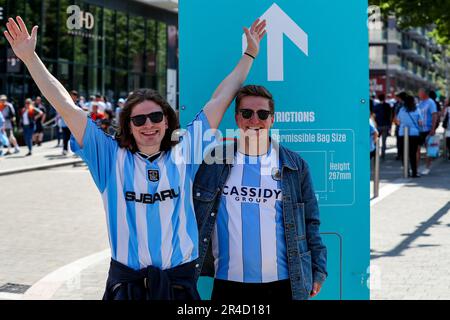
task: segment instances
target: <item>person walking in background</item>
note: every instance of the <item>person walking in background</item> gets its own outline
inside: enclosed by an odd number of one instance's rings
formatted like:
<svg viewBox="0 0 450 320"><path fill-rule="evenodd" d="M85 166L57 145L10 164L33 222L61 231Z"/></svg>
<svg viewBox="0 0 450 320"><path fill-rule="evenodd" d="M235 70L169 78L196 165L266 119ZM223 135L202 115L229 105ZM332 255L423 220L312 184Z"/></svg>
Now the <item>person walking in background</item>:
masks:
<svg viewBox="0 0 450 320"><path fill-rule="evenodd" d="M375 114L375 117L377 125L377 129L382 139L381 155L381 159L384 160L386 151L386 144L387 138L390 133L393 118L392 115L392 109L390 105L385 100L385 95L381 93L378 97L379 99L379 103L374 105L373 109Z"/></svg>
<svg viewBox="0 0 450 320"><path fill-rule="evenodd" d="M425 145L427 148L427 140L435 135L435 131L437 127L439 114L435 103L428 95L424 88L421 88L418 93L420 101L418 105L418 108L422 115L423 120L423 124L422 129L420 135L419 146ZM426 161L426 167L422 170L421 174L425 175L429 174L431 169L432 159L426 155L425 157ZM417 164L419 167L420 161L420 146L417 151Z"/></svg>
<svg viewBox="0 0 450 320"><path fill-rule="evenodd" d="M400 110L394 121L399 127L399 137L401 150L400 155L403 161L403 148L404 142L405 128L408 127L409 131L408 145L409 153L409 161L412 173L411 177L416 178L421 177L417 172L417 160L416 156L419 146L420 134L423 123L423 119L421 113L416 106L413 96L406 96L404 106Z"/></svg>
<svg viewBox="0 0 450 320"><path fill-rule="evenodd" d="M88 109L86 105L85 97L84 96L80 96L78 102L79 105L83 110L88 111Z"/></svg>
<svg viewBox="0 0 450 320"><path fill-rule="evenodd" d="M438 101L436 92L434 90L430 90L428 93L429 98L436 104L437 113L438 111L439 115L442 115L444 111L445 113L445 108L442 108L442 106L440 102ZM438 117L438 123L436 127L436 129L439 125L439 122L440 120Z"/></svg>
<svg viewBox="0 0 450 320"><path fill-rule="evenodd" d="M111 103L105 95L102 96L103 100L104 104L105 102L105 113L107 109L108 110L114 111L113 110L112 105Z"/></svg>
<svg viewBox="0 0 450 320"><path fill-rule="evenodd" d="M112 128L113 112L111 109L106 109L104 114L104 118L100 120L100 126L104 132L112 136L116 135L115 134L115 131L113 127Z"/></svg>
<svg viewBox="0 0 450 320"><path fill-rule="evenodd" d="M98 92L95 96L95 103L92 104L92 107L97 106L97 109L99 113L104 114L106 107L107 107L105 101L104 103L103 96L99 93Z"/></svg>
<svg viewBox="0 0 450 320"><path fill-rule="evenodd" d="M376 124L374 118L376 117L375 116L371 111L369 119L370 143L370 157L371 161L375 156L376 150L376 143L378 139L378 131L376 128Z"/></svg>
<svg viewBox="0 0 450 320"><path fill-rule="evenodd" d="M88 109L83 102L81 98L85 99L83 97L79 97L79 93L75 90L71 90L69 93L76 106L77 106L84 111L88 111Z"/></svg>
<svg viewBox="0 0 450 320"><path fill-rule="evenodd" d="M3 116L2 112L0 112L0 158L3 154L3 146L5 145L9 145L9 142L5 132L5 120Z"/></svg>
<svg viewBox="0 0 450 320"><path fill-rule="evenodd" d="M56 148L60 147L63 134L62 127L62 117L61 117L58 112L55 117L55 123L56 131L57 145L55 146Z"/></svg>
<svg viewBox="0 0 450 320"><path fill-rule="evenodd" d="M65 122L63 117L61 117L60 120L61 127L62 131L63 143L63 148L62 155L65 156L68 154L68 147L71 136L71 132L70 129ZM73 90L69 92L70 97L72 100L75 106L79 108L84 111L84 110L78 103L78 92L74 90Z"/></svg>
<svg viewBox="0 0 450 320"><path fill-rule="evenodd" d="M88 112L92 112L92 107L95 101L96 97L94 95L90 95L92 96L89 96L89 102L88 100L85 104L85 108L86 107Z"/></svg>
<svg viewBox="0 0 450 320"><path fill-rule="evenodd" d="M37 119L41 118L43 116L43 112L39 109L34 107L33 102L30 98L25 100L25 105L20 112L21 116L21 121L23 129L24 135L24 139L29 151L25 156L32 156L32 150L33 144L32 140L35 127L35 123Z"/></svg>
<svg viewBox="0 0 450 320"><path fill-rule="evenodd" d="M89 115L91 119L99 125L101 124L101 119L102 121L105 117L104 113L99 111L98 102L93 102L92 107L92 111Z"/></svg>
<svg viewBox="0 0 450 320"><path fill-rule="evenodd" d="M445 130L446 145L447 155L447 159L450 160L450 105L449 98L447 98L445 102L444 115L443 126Z"/></svg>
<svg viewBox="0 0 450 320"><path fill-rule="evenodd" d="M119 98L118 101L117 106L115 110L115 125L117 126L120 122L120 114L122 111L125 104L125 99L121 98Z"/></svg>
<svg viewBox="0 0 450 320"><path fill-rule="evenodd" d="M396 102L394 105L394 119L398 114L402 107L404 107L405 100L407 95L407 93L403 91L395 95ZM399 140L399 126L397 125L396 124L395 129L396 145L397 151L396 160L401 160L400 151L401 148Z"/></svg>
<svg viewBox="0 0 450 320"><path fill-rule="evenodd" d="M45 121L47 113L47 109L43 103L42 104L42 100L40 96L37 96L34 103L35 108L39 109L43 113L42 117L38 118L35 123L35 130L33 136L33 144L39 146L40 146L43 141L44 133L44 129L43 125Z"/></svg>
<svg viewBox="0 0 450 320"><path fill-rule="evenodd" d="M12 145L14 148L14 153L19 153L20 151L17 141L14 135L14 127L16 123L16 113L14 107L11 103L7 101L7 95L0 95L0 111L3 115L5 122L5 133L9 141L7 145L7 151L4 155L11 155L10 148Z"/></svg>

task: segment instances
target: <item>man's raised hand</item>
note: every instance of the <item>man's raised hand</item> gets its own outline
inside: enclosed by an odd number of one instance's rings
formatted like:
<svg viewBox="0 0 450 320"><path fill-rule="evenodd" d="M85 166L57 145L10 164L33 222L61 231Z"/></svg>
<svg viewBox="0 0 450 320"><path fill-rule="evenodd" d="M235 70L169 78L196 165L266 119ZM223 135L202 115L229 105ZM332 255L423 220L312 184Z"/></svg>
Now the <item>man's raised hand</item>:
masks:
<svg viewBox="0 0 450 320"><path fill-rule="evenodd" d="M266 20L260 21L260 19L256 19L253 23L250 29L250 31L248 28L244 27L244 31L247 39L247 47L246 52L250 54L255 57L258 55L260 46L260 42L266 33L265 27L266 27Z"/></svg>

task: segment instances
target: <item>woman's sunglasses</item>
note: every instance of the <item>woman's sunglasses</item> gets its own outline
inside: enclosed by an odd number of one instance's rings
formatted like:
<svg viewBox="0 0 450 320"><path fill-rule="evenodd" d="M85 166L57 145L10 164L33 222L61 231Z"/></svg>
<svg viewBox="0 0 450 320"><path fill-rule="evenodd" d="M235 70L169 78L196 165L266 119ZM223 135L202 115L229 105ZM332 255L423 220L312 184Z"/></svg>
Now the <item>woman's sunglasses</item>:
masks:
<svg viewBox="0 0 450 320"><path fill-rule="evenodd" d="M240 109L239 111L241 114L243 118L247 120L252 118L255 111L248 109ZM256 113L257 114L259 119L262 120L267 120L270 114L271 116L272 112L267 110L257 110Z"/></svg>
<svg viewBox="0 0 450 320"><path fill-rule="evenodd" d="M135 126L139 127L144 125L146 121L147 118L149 118L152 123L160 123L163 119L164 114L160 111L156 111L158 112L153 112L148 114L144 114L138 115L131 117L131 120Z"/></svg>

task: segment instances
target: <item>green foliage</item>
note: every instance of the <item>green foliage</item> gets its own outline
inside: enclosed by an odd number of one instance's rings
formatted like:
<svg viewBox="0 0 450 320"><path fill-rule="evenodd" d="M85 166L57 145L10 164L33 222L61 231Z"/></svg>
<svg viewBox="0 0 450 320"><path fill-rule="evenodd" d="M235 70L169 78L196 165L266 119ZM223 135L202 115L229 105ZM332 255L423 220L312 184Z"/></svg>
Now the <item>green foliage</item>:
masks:
<svg viewBox="0 0 450 320"><path fill-rule="evenodd" d="M434 28L432 35L440 44L450 44L450 0L369 0L369 4L379 6L384 14L394 14L398 19L399 25L401 28L412 27L418 27L433 26Z"/></svg>

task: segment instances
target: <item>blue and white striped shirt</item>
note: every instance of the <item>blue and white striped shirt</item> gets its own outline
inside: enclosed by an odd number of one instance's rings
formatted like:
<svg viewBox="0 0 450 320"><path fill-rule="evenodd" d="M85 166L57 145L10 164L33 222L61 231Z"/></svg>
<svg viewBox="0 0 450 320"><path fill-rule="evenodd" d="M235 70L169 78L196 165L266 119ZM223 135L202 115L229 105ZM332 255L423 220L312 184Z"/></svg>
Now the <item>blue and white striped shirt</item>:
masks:
<svg viewBox="0 0 450 320"><path fill-rule="evenodd" d="M249 283L263 283L289 279L286 246L282 210L282 199L279 156L273 146L268 154L257 157L247 156L237 152L229 177L224 187L212 240L213 253L215 260L215 275L217 279Z"/></svg>
<svg viewBox="0 0 450 320"><path fill-rule="evenodd" d="M422 115L423 121L422 132L427 132L431 130L432 128L432 115L437 112L437 107L435 102L430 98L423 100L417 105L417 107Z"/></svg>
<svg viewBox="0 0 450 320"><path fill-rule="evenodd" d="M181 142L162 154L152 162L119 146L117 141L103 132L92 120L88 119L83 141L83 147L77 152L87 164L96 185L101 193L106 213L110 245L113 259L133 269L138 270L150 265L163 269L171 268L195 260L198 256L198 231L193 207L192 184L204 151L210 143L203 141L203 133L210 128L208 121L204 113L200 112L187 127L187 137L183 136Z"/></svg>

